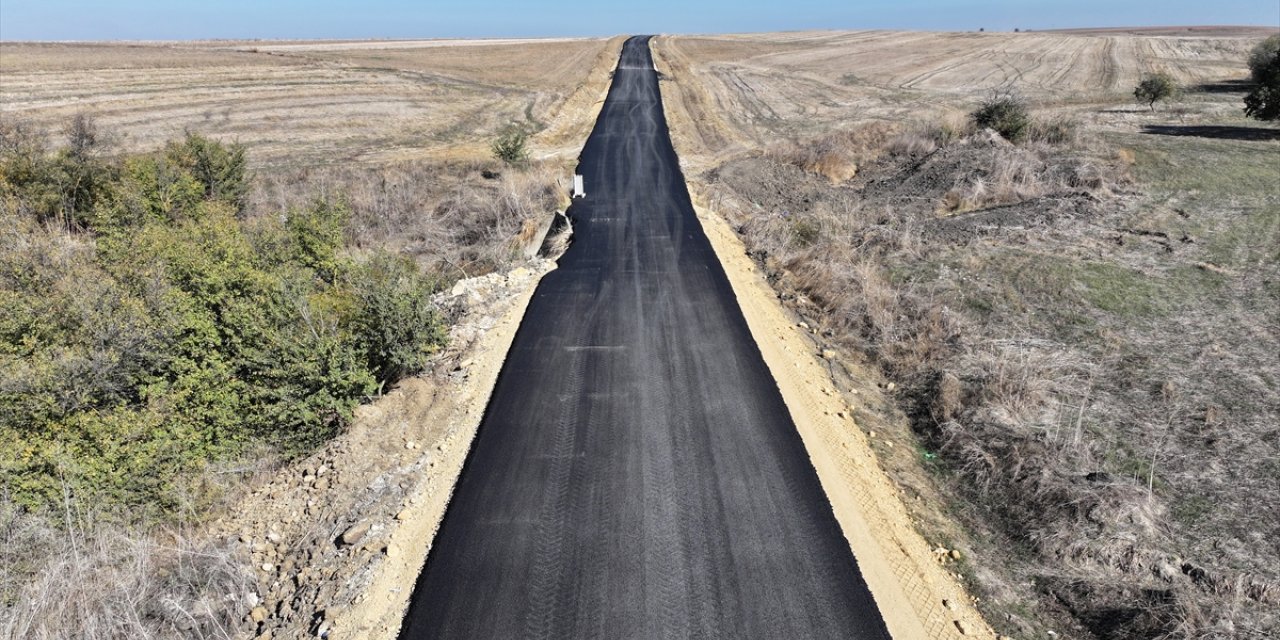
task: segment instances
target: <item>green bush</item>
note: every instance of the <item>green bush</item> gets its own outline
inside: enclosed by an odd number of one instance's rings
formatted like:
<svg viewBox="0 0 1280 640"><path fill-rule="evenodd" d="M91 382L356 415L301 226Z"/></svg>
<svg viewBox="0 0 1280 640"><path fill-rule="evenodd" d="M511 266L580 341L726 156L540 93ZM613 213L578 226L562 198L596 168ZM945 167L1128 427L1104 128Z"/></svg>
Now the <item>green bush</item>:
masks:
<svg viewBox="0 0 1280 640"><path fill-rule="evenodd" d="M69 201L62 183L72 164L86 162L87 144L51 152L7 129L0 150L0 468L11 496L31 506L58 501L64 487L107 504L134 504L159 518L177 508L182 479L213 461L233 458L264 443L287 455L302 455L342 430L356 406L386 383L421 370L446 337L444 325L429 301L435 285L412 262L379 254L364 262L350 257L345 247L349 210L324 200L281 217L241 218L247 186L242 150L192 135L155 153L108 160L93 156L95 185ZM51 217L74 221L72 234L48 225ZM93 131L80 127L81 143L88 143Z"/></svg>
<svg viewBox="0 0 1280 640"><path fill-rule="evenodd" d="M822 237L822 230L819 222L815 220L807 218L802 218L794 221L791 225L791 240L794 246L801 248L812 246Z"/></svg>
<svg viewBox="0 0 1280 640"><path fill-rule="evenodd" d="M286 215L285 226L288 232L288 243L292 250L287 253L296 261L314 270L331 283L345 266L345 260L339 257L344 244L345 233L350 220L350 209L344 204L337 204L324 200L316 200L310 208L291 211Z"/></svg>
<svg viewBox="0 0 1280 640"><path fill-rule="evenodd" d="M1259 120L1268 121L1280 120L1280 35L1274 35L1259 43L1251 52L1248 63L1255 86L1244 99L1246 115Z"/></svg>
<svg viewBox="0 0 1280 640"><path fill-rule="evenodd" d="M513 125L506 128L499 137L492 145L491 149L495 158L509 165L522 165L527 162L529 154L527 146L528 134L524 128L517 125Z"/></svg>
<svg viewBox="0 0 1280 640"><path fill-rule="evenodd" d="M0 124L0 198L12 199L12 204L43 223L54 223L70 230L83 229L93 205L102 195L104 190L114 179L114 166L107 160L106 147L91 120L78 115L65 130L69 145L55 153L47 153L40 133L17 122Z"/></svg>
<svg viewBox="0 0 1280 640"><path fill-rule="evenodd" d="M438 287L435 282L423 276L420 270L407 258L379 253L353 273L351 285L359 300L358 321L370 368L375 371L379 379L391 382L422 371L428 360L445 341L447 334L430 297Z"/></svg>
<svg viewBox="0 0 1280 640"><path fill-rule="evenodd" d="M246 203L249 184L246 173L247 162L244 146L237 144L225 145L196 134L189 134L180 142L172 142L166 146L164 155L167 160L189 172L204 188L204 198L222 201L234 206L238 212L243 210Z"/></svg>
<svg viewBox="0 0 1280 640"><path fill-rule="evenodd" d="M1020 142L1026 135L1031 124L1028 106L1022 97L1012 92L1000 92L994 94L982 103L979 108L970 114L971 121L980 129L987 128L994 130L1010 142Z"/></svg>

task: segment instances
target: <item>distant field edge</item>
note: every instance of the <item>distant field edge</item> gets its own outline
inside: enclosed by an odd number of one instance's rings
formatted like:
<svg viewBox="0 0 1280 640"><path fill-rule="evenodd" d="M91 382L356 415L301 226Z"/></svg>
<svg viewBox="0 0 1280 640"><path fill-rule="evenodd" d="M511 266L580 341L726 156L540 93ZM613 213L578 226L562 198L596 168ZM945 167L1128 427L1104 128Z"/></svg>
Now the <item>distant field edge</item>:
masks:
<svg viewBox="0 0 1280 640"><path fill-rule="evenodd" d="M1148 36L1171 36L1184 35L1198 37L1264 37L1280 32L1280 26L1250 25L1186 25L1182 26L1118 27L1071 28L1065 29L1043 29L1027 30L1039 33L1050 33L1072 35L1125 35Z"/></svg>

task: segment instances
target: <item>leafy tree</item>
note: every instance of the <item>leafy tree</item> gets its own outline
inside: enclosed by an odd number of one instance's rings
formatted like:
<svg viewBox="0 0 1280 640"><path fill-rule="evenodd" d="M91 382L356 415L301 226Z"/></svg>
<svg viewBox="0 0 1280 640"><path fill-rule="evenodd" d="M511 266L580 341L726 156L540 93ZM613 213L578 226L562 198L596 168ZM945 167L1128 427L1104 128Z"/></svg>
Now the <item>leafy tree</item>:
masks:
<svg viewBox="0 0 1280 640"><path fill-rule="evenodd" d="M1018 142L1025 137L1031 124L1031 120L1025 99L1011 91L993 93L979 108L970 114L970 119L978 128L991 128L1011 142Z"/></svg>
<svg viewBox="0 0 1280 640"><path fill-rule="evenodd" d="M1154 112L1154 104L1159 101L1172 99L1180 93L1180 88L1174 78L1168 74L1162 72L1145 76L1134 89L1134 95L1137 100L1148 104L1150 109Z"/></svg>
<svg viewBox="0 0 1280 640"><path fill-rule="evenodd" d="M86 221L83 213L90 210L112 177L108 164L103 157L106 143L93 119L83 114L77 114L64 129L68 145L59 155L58 161L61 171L62 217L68 228L81 227Z"/></svg>
<svg viewBox="0 0 1280 640"><path fill-rule="evenodd" d="M57 217L62 201L57 189L54 158L48 153L42 135L24 122L19 120L0 120L0 195L9 207L23 218L30 217L43 222Z"/></svg>
<svg viewBox="0 0 1280 640"><path fill-rule="evenodd" d="M1250 55L1248 62L1255 87L1244 99L1246 115L1259 120L1268 121L1280 120L1280 35L1274 35L1255 46Z"/></svg>
<svg viewBox="0 0 1280 640"><path fill-rule="evenodd" d="M95 207L92 217L94 230L104 232L138 228L152 222L176 222L185 217L196 214L198 206L204 199L204 187L190 172L158 155L141 155L123 159L119 178L111 186L105 198Z"/></svg>

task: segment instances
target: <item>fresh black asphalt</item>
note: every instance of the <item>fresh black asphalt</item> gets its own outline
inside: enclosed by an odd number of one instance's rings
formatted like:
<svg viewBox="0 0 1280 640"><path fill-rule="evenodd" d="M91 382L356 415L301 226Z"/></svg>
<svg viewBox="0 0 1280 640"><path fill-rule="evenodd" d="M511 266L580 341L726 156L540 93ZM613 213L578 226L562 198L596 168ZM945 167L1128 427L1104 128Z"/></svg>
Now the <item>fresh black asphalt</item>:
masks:
<svg viewBox="0 0 1280 640"><path fill-rule="evenodd" d="M520 326L400 631L402 639L628 639L699 638L807 640L889 638L777 388L744 321L729 282L697 220L668 133L647 37L627 40L607 100L580 159L587 195L571 207L575 239L555 270L542 280Z"/></svg>

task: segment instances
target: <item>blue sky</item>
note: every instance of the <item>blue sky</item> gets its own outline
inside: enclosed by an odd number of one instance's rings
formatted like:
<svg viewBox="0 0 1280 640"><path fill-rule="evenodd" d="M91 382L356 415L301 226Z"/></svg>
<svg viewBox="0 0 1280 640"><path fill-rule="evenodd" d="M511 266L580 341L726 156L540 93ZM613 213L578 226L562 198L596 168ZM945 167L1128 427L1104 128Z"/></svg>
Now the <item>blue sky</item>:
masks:
<svg viewBox="0 0 1280 640"><path fill-rule="evenodd" d="M651 0L620 8L611 0L577 3L542 0L363 0L0 0L0 39L178 39L201 38L366 38L603 35L622 33L708 33L809 29L893 28L898 29L1010 30L1016 27L1036 29L1093 26L1138 26L1208 24L1280 25L1280 0L1077 0L795 0L768 2L757 0Z"/></svg>

